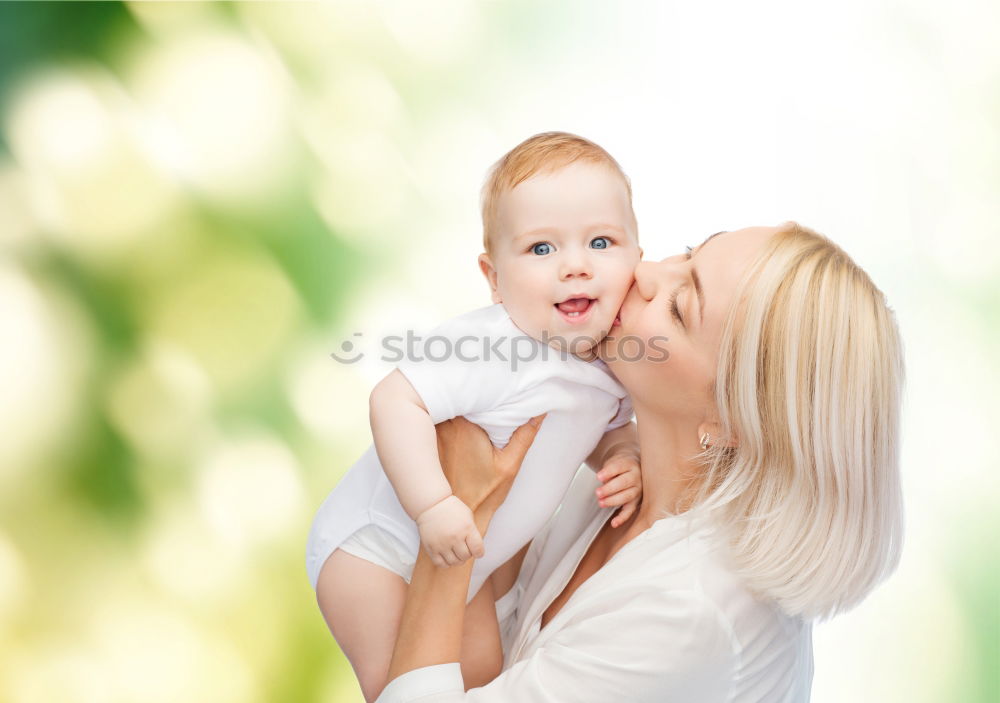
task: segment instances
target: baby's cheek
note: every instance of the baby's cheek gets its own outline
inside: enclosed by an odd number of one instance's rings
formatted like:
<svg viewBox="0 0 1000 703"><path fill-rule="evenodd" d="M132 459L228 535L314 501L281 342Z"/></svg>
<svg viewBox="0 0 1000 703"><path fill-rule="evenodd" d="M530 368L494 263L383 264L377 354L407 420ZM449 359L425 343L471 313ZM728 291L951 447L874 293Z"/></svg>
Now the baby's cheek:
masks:
<svg viewBox="0 0 1000 703"><path fill-rule="evenodd" d="M627 290L634 280L634 274L635 268L639 261L638 256L620 262L615 275L619 284L623 289Z"/></svg>

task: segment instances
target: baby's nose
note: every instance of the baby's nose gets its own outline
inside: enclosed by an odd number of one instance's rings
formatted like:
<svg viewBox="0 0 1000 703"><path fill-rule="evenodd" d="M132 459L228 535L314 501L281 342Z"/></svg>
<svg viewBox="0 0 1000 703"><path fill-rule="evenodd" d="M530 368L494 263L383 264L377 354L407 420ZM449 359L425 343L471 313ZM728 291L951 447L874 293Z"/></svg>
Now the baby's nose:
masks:
<svg viewBox="0 0 1000 703"><path fill-rule="evenodd" d="M587 278L592 277L592 268L587 257L581 253L571 252L567 252L562 259L560 269L560 277L564 279L576 277Z"/></svg>

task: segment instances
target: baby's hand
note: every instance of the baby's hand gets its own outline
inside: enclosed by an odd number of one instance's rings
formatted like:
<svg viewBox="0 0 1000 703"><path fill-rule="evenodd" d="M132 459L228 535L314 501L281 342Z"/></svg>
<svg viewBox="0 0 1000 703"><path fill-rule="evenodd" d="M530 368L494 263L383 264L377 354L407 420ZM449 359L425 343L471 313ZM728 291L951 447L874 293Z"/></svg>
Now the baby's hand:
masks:
<svg viewBox="0 0 1000 703"><path fill-rule="evenodd" d="M607 459L596 476L604 485L595 490L601 507L622 506L610 523L613 528L625 522L635 511L640 503L642 492L640 465L638 457L633 452L622 452Z"/></svg>
<svg viewBox="0 0 1000 703"><path fill-rule="evenodd" d="M484 553L483 540L475 524L473 513L467 505L454 495L450 495L421 513L416 520L422 545L430 556L434 564L439 567L460 565L471 557L480 558Z"/></svg>

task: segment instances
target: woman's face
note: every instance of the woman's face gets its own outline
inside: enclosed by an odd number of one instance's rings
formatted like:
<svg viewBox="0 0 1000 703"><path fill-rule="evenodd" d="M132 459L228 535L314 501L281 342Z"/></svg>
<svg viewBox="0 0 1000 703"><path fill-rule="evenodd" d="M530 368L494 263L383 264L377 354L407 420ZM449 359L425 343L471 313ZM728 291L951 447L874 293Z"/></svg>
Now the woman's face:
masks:
<svg viewBox="0 0 1000 703"><path fill-rule="evenodd" d="M686 418L698 423L703 421L714 405L710 390L715 377L723 324L730 308L735 301L736 288L748 265L779 227L754 227L713 235L692 250L657 262L640 262L635 269L635 281L627 293L619 314L620 322L599 345L599 354L629 392L637 409L646 408L667 417Z"/></svg>

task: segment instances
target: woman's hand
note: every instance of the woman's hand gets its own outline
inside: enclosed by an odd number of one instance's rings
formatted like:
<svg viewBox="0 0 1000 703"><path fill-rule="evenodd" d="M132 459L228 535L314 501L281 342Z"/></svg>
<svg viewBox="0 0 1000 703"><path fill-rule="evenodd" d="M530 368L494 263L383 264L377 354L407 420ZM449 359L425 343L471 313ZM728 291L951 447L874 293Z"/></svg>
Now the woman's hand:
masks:
<svg viewBox="0 0 1000 703"><path fill-rule="evenodd" d="M426 666L459 661L460 657L466 601L473 561L469 560L455 567L439 568L432 563L426 551L421 550L418 554L407 595L388 675L389 681L406 672ZM436 425L439 455L442 467L455 495L473 509L479 533L484 534L494 512L503 502L544 417L538 416L516 430L505 448L497 451L482 429L461 417Z"/></svg>
<svg viewBox="0 0 1000 703"><path fill-rule="evenodd" d="M506 446L502 449L495 448L484 430L461 416L436 425L439 456L446 477L451 485L453 494L460 499L473 511L480 533L485 534L486 526L507 495L513 482L545 416L541 414L515 430Z"/></svg>

